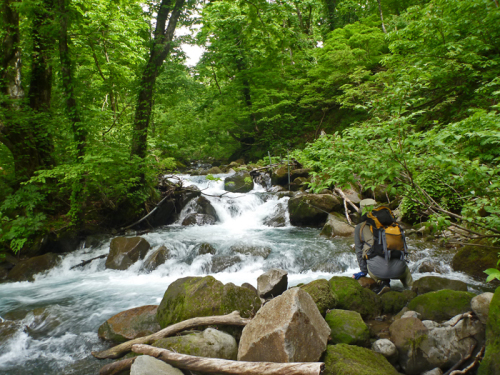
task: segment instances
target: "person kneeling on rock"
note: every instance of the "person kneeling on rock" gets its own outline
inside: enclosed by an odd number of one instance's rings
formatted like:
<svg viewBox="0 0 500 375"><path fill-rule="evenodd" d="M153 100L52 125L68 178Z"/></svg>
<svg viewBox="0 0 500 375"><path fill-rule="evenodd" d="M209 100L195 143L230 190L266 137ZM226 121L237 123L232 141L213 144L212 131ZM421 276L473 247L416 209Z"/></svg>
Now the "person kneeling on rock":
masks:
<svg viewBox="0 0 500 375"><path fill-rule="evenodd" d="M356 226L354 234L356 255L361 272L354 274L353 277L357 280L369 274L371 278L377 282L377 286L374 290L377 294L382 294L390 290L390 279L399 279L405 287L409 287L414 283L409 269L406 262L407 250L406 242L402 228L398 225L391 210L386 207L382 206L367 211L361 218L361 223Z"/></svg>

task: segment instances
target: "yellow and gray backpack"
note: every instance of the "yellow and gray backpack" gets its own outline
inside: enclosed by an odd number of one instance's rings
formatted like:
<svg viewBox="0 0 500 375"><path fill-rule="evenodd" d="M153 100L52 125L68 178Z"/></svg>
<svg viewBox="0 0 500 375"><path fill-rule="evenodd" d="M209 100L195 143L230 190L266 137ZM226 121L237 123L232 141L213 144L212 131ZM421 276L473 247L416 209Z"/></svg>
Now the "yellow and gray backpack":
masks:
<svg viewBox="0 0 500 375"><path fill-rule="evenodd" d="M407 247L403 229L397 224L394 216L391 210L387 207L382 206L374 209L370 212L363 215L361 219L364 222L360 230L361 239L364 243L363 236L363 230L366 225L369 225L370 230L373 234L374 240L373 246L367 251L363 255L366 259L370 259L376 256L381 256L388 260L391 258L396 258L404 260L407 253Z"/></svg>

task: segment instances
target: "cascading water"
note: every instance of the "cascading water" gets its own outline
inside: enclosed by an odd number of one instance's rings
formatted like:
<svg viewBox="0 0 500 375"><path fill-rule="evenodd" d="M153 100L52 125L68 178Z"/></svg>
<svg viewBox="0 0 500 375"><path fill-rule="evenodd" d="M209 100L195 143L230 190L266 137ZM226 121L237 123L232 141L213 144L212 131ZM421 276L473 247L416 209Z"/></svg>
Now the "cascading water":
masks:
<svg viewBox="0 0 500 375"><path fill-rule="evenodd" d="M97 329L106 320L118 312L137 306L159 304L168 285L180 277L212 275L224 283L232 282L237 285L247 282L256 286L257 277L270 268L281 268L289 271L289 285L293 286L320 278L328 279L335 275L349 275L359 270L352 247L353 239L326 240L320 237L317 229L291 227L286 209L288 198L267 193L259 184L248 194L225 193L222 181L208 181L202 176L180 176L188 184L198 186L215 209L219 220L214 226L181 226L182 220L196 209L194 201L184 208L176 224L158 229L142 236L150 243L153 250L164 244L170 250L171 258L151 273L146 274L141 272L142 260L123 272L104 268L105 259L96 260L83 268L69 269L83 260L107 254L111 238L96 247L79 249L64 256L59 266L44 275L36 275L35 282L5 283L0 288L0 346L0 374L91 374L110 361L100 361L93 358L90 351L104 350L108 346L97 338ZM421 242L410 242L410 251L414 250L418 255L411 258L410 269L415 272L421 263L436 256L437 250ZM472 290L482 287L465 275L451 271L449 255L439 255L441 269L446 277L466 281ZM270 248L271 252L267 258L234 252L236 246L250 246ZM285 212L285 226L276 228L265 225L266 220L280 211ZM206 242L216 249L215 254L198 255L198 247ZM414 272L415 279L422 276ZM223 179L226 175L218 175Z"/></svg>

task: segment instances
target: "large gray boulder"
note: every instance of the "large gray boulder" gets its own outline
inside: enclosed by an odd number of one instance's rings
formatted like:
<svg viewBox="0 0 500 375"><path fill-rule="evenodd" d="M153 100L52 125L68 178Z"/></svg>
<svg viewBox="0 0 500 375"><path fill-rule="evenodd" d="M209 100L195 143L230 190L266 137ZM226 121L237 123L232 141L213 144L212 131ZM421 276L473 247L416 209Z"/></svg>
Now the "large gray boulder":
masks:
<svg viewBox="0 0 500 375"><path fill-rule="evenodd" d="M143 355L136 358L132 365L130 369L130 375L183 375L182 371L162 361L147 355Z"/></svg>
<svg viewBox="0 0 500 375"><path fill-rule="evenodd" d="M478 295L471 300L471 305L472 309L479 319L481 323L486 324L488 318L490 306L494 294L490 292L488 292Z"/></svg>
<svg viewBox="0 0 500 375"><path fill-rule="evenodd" d="M286 226L286 213L287 215L286 209L283 203L279 203L276 207L275 211L269 216L264 219L263 224L272 227L282 227Z"/></svg>
<svg viewBox="0 0 500 375"><path fill-rule="evenodd" d="M48 253L43 255L34 257L26 260L25 261L21 261L10 270L7 276L7 280L16 282L25 281L34 281L34 276L37 274L48 271L57 265L59 259L58 255L52 253Z"/></svg>
<svg viewBox="0 0 500 375"><path fill-rule="evenodd" d="M167 261L171 257L171 253L169 249L163 245L162 245L148 256L144 262L142 268L141 266L141 271L148 273L151 272Z"/></svg>
<svg viewBox="0 0 500 375"><path fill-rule="evenodd" d="M98 328L98 336L102 339L111 341L118 343L149 335L161 330L156 317L158 305L146 305L123 311L110 318Z"/></svg>
<svg viewBox="0 0 500 375"><path fill-rule="evenodd" d="M169 337L154 342L153 346L174 351L178 353L195 356L210 358L217 358L231 360L236 360L238 350L238 346L235 338L227 333L212 328L208 328L201 332L191 333L186 335Z"/></svg>
<svg viewBox="0 0 500 375"><path fill-rule="evenodd" d="M288 283L287 271L279 269L271 269L258 277L257 282L257 288L259 297L266 299L275 297L283 293L287 289Z"/></svg>
<svg viewBox="0 0 500 375"><path fill-rule="evenodd" d="M399 353L399 363L407 375L418 375L423 372L432 370L437 367L444 368L449 368L466 356L471 346L484 341L484 326L479 321L468 318L463 318L459 315L442 324L431 321L421 321L416 318L403 318L395 321L390 327L391 340L395 343Z"/></svg>
<svg viewBox="0 0 500 375"><path fill-rule="evenodd" d="M458 291L467 291L467 285L465 282L457 280L453 280L435 276L426 276L414 281L412 288L413 292L414 291L419 295L444 289Z"/></svg>
<svg viewBox="0 0 500 375"><path fill-rule="evenodd" d="M215 209L209 200L203 196L201 196L195 201L196 205L196 212L201 214L210 215L214 217L216 221L219 221L219 218Z"/></svg>
<svg viewBox="0 0 500 375"><path fill-rule="evenodd" d="M128 268L138 260L143 259L150 248L150 244L144 239L140 237L114 237L110 244L110 251L105 264L106 268L111 269L124 270Z"/></svg>
<svg viewBox="0 0 500 375"><path fill-rule="evenodd" d="M182 225L185 226L195 225L199 226L208 225L214 225L216 222L216 218L211 215L195 213L190 213L192 214L187 215L182 222Z"/></svg>
<svg viewBox="0 0 500 375"><path fill-rule="evenodd" d="M328 214L328 219L322 230L320 234L328 238L339 237L348 237L353 236L354 232L354 227L348 224L344 216L338 213Z"/></svg>
<svg viewBox="0 0 500 375"><path fill-rule="evenodd" d="M210 272L213 273L218 273L223 271L241 262L241 258L238 256L222 255L218 255L220 256L216 256L212 257L210 267Z"/></svg>
<svg viewBox="0 0 500 375"><path fill-rule="evenodd" d="M297 226L322 227L325 223L328 217L328 214L337 211L343 210L343 205L340 199L330 194L304 194L299 196L291 198L288 202L288 205L291 224Z"/></svg>
<svg viewBox="0 0 500 375"><path fill-rule="evenodd" d="M229 192L246 193L250 191L254 188L254 184L253 179L248 171L239 171L233 175L225 178L224 183L224 189Z"/></svg>
<svg viewBox="0 0 500 375"><path fill-rule="evenodd" d="M321 315L315 303L308 293L299 288L292 288L263 306L243 330L238 351L238 360L263 362L263 361L284 363L291 362L311 362L318 361L325 349L330 332L330 328Z"/></svg>

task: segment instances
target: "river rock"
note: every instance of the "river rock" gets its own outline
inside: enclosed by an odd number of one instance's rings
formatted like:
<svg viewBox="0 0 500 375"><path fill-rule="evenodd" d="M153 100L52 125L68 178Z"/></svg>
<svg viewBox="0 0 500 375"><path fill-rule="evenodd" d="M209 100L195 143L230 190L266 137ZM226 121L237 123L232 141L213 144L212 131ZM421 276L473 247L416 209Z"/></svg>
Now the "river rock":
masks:
<svg viewBox="0 0 500 375"><path fill-rule="evenodd" d="M347 310L355 311L361 314L362 318L373 318L379 316L381 312L381 305L379 296L372 291L364 288L355 279L348 277L342 277L334 276L328 281L333 292L337 297L337 308Z"/></svg>
<svg viewBox="0 0 500 375"><path fill-rule="evenodd" d="M147 273L151 272L167 261L171 257L171 253L169 249L163 245L149 255L144 262L141 268L142 271Z"/></svg>
<svg viewBox="0 0 500 375"><path fill-rule="evenodd" d="M264 246L239 245L235 245L230 247L230 251L244 255L263 257L265 259L267 259L271 252L272 251L270 247Z"/></svg>
<svg viewBox="0 0 500 375"><path fill-rule="evenodd" d="M370 335L368 327L364 322L360 314L354 311L336 309L327 312L325 319L331 329L330 340L333 344L338 344L343 343L351 345L363 346L367 347L370 343Z"/></svg>
<svg viewBox="0 0 500 375"><path fill-rule="evenodd" d="M11 269L7 276L8 280L17 282L24 281L34 281L34 276L37 274L48 271L57 265L59 259L58 255L52 253L48 253L43 255L37 256L20 262Z"/></svg>
<svg viewBox="0 0 500 375"><path fill-rule="evenodd" d="M229 360L236 360L238 350L238 346L235 338L227 333L211 328L206 328L203 332L191 333L179 336L168 337L157 341L152 344L153 346L174 351L178 353L200 357L213 358L217 358Z"/></svg>
<svg viewBox="0 0 500 375"><path fill-rule="evenodd" d="M487 341L485 354L478 371L478 375L496 375L500 374L500 286L495 291L494 295L491 301L489 311L486 329Z"/></svg>
<svg viewBox="0 0 500 375"><path fill-rule="evenodd" d="M479 319L483 324L487 324L487 321L489 313L490 306L494 293L487 292L476 296L471 300L471 305L472 309Z"/></svg>
<svg viewBox="0 0 500 375"><path fill-rule="evenodd" d="M150 244L144 239L140 237L116 237L111 240L110 247L110 251L105 264L106 268L111 269L124 270L128 268L138 260L143 259L150 248Z"/></svg>
<svg viewBox="0 0 500 375"><path fill-rule="evenodd" d="M259 296L258 295L258 291L257 290L252 284L248 283L244 283L240 286L251 290L255 293L255 295Z"/></svg>
<svg viewBox="0 0 500 375"><path fill-rule="evenodd" d="M286 226L286 209L283 203L278 203L280 204L277 204L274 213L264 219L263 224L272 227L282 227Z"/></svg>
<svg viewBox="0 0 500 375"><path fill-rule="evenodd" d="M444 290L427 293L416 297L408 304L408 308L421 314L423 320L445 321L459 314L462 314L471 310L471 300L475 295L472 293L462 291Z"/></svg>
<svg viewBox="0 0 500 375"><path fill-rule="evenodd" d="M358 283L364 288L372 290L377 284L377 282L373 279L369 277L362 277L358 279Z"/></svg>
<svg viewBox="0 0 500 375"><path fill-rule="evenodd" d="M118 343L149 335L161 330L156 317L158 305L146 305L123 311L113 316L100 326L98 330L98 336L102 339L111 341Z"/></svg>
<svg viewBox="0 0 500 375"><path fill-rule="evenodd" d="M328 219L321 232L320 235L324 236L328 238L339 237L344 237L353 236L354 232L354 228L346 222L345 217L338 213L328 214Z"/></svg>
<svg viewBox="0 0 500 375"><path fill-rule="evenodd" d="M360 194L354 190L352 189L347 189L342 191L344 192L344 193L349 200L351 200L351 202L355 204L359 204L361 202L362 198Z"/></svg>
<svg viewBox="0 0 500 375"><path fill-rule="evenodd" d="M312 298L316 304L322 316L326 314L327 310L335 308L337 304L337 298L331 289L329 284L326 279L318 279L306 284L299 287L307 292Z"/></svg>
<svg viewBox="0 0 500 375"><path fill-rule="evenodd" d="M162 361L150 356L146 355L141 355L135 359L130 369L130 375L183 375L182 371Z"/></svg>
<svg viewBox="0 0 500 375"><path fill-rule="evenodd" d="M421 263L418 269L418 272L423 273L432 273L430 272L438 273L442 273L442 269L437 265L434 263L430 261L425 261Z"/></svg>
<svg viewBox="0 0 500 375"><path fill-rule="evenodd" d="M158 205L156 211L151 214L144 225L149 224L154 227L171 224L177 220L179 214L189 201L201 195L201 191L195 186L188 186L179 191L174 191L173 195L170 199L166 199Z"/></svg>
<svg viewBox="0 0 500 375"><path fill-rule="evenodd" d="M12 321L1 321L0 324L0 348L15 335L18 331L20 327L20 324Z"/></svg>
<svg viewBox="0 0 500 375"><path fill-rule="evenodd" d="M163 328L175 323L192 318L198 317L229 314L237 309L242 317L251 317L260 307L261 303L258 297L249 289L236 286L231 283L225 285L211 276L204 277L189 277L178 279L169 286L158 308L157 316L159 324Z"/></svg>
<svg viewBox="0 0 500 375"><path fill-rule="evenodd" d="M324 225L328 217L328 214L338 210L339 211L343 211L343 206L341 201L339 198L329 194L304 194L299 196L291 198L288 202L288 205L291 224L297 226L320 227Z"/></svg>
<svg viewBox="0 0 500 375"><path fill-rule="evenodd" d="M390 340L386 339L379 339L372 344L371 348L374 352L382 354L391 364L395 364L397 362L398 358L398 352L396 346Z"/></svg>
<svg viewBox="0 0 500 375"><path fill-rule="evenodd" d="M223 173L221 169L217 166L215 166L211 168L206 171L206 172L207 175L212 174L210 175L219 174Z"/></svg>
<svg viewBox="0 0 500 375"><path fill-rule="evenodd" d="M207 243L203 243L199 245L197 249L197 254L200 255L210 254L214 255L216 254L216 250L211 244Z"/></svg>
<svg viewBox="0 0 500 375"><path fill-rule="evenodd" d="M209 215L215 218L216 221L219 221L219 218L215 209L209 200L203 196L198 197L195 202L197 207L195 208L197 209L196 213L202 214Z"/></svg>
<svg viewBox="0 0 500 375"><path fill-rule="evenodd" d="M448 290L463 291L467 292L467 284L461 281L457 280L453 280L435 276L426 276L414 281L412 288L418 295L424 294L430 292L446 289Z"/></svg>
<svg viewBox="0 0 500 375"><path fill-rule="evenodd" d="M385 313L393 314L397 313L403 309L407 305L409 301L416 297L416 293L407 289L402 292L390 291L380 296L380 299L382 307L382 311Z"/></svg>
<svg viewBox="0 0 500 375"><path fill-rule="evenodd" d="M484 338L484 327L479 321L467 318L461 319L460 315L442 324L431 321L421 321L415 318L400 319L394 322L390 328L391 339L395 344L399 353L399 363L407 375L418 375L425 371L429 371L437 367L444 368L450 368L468 353L471 346L483 342Z"/></svg>
<svg viewBox="0 0 500 375"><path fill-rule="evenodd" d="M485 247L471 246L465 246L458 250L454 256L452 262L452 268L456 271L462 272L484 281L485 275L483 271L489 268L496 268L498 260L497 254L498 250L490 249Z"/></svg>
<svg viewBox="0 0 500 375"><path fill-rule="evenodd" d="M231 267L241 262L241 258L238 256L233 256L219 255L221 256L216 256L212 257L210 268L210 272L213 273L218 273L223 271L230 267Z"/></svg>
<svg viewBox="0 0 500 375"><path fill-rule="evenodd" d="M225 178L224 183L224 188L226 191L240 193L246 193L250 191L254 188L254 183L252 178L248 171L239 171L233 175Z"/></svg>
<svg viewBox="0 0 500 375"><path fill-rule="evenodd" d="M214 225L216 221L214 217L210 215L192 213L188 215L187 215L183 221L182 220L182 225L185 226L196 225L200 226L207 225Z"/></svg>
<svg viewBox="0 0 500 375"><path fill-rule="evenodd" d="M242 361L273 362L283 363L292 362L311 362L318 361L325 349L330 332L330 328L321 315L310 295L299 288L292 288L281 295L271 300L260 309L252 320L243 329L238 351L238 360Z"/></svg>
<svg viewBox="0 0 500 375"><path fill-rule="evenodd" d="M347 344L328 345L324 358L325 368L323 375L400 375L383 355L375 352L369 349Z"/></svg>
<svg viewBox="0 0 500 375"><path fill-rule="evenodd" d="M258 277L257 282L257 288L259 297L266 299L275 297L283 293L287 289L288 283L287 271L279 269L271 269Z"/></svg>

